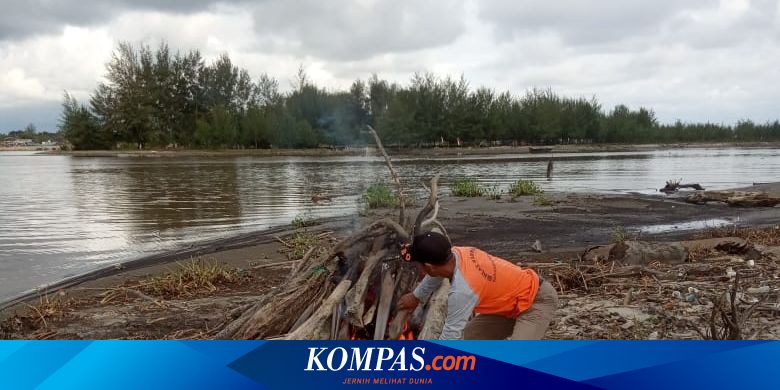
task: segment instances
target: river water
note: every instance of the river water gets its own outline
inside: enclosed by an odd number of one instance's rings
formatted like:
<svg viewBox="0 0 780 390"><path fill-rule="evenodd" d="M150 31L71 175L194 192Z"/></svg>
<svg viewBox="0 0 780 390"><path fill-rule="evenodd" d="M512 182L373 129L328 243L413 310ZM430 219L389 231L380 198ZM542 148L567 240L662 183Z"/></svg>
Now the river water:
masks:
<svg viewBox="0 0 780 390"><path fill-rule="evenodd" d="M356 214L360 206L360 195L371 182L388 181L389 175L382 159L374 157L171 157L94 158L36 154L25 152L2 152L0 156L0 302L33 288L115 263L182 247L187 244L287 224L298 215L304 214L311 218ZM749 186L754 182L780 181L780 150L755 148L703 148L621 153L555 154L554 180L547 181L545 177L548 155L504 155L487 157L399 158L393 159L408 188L423 188L418 184L437 173L442 175L443 193L448 194L448 185L455 177L468 176L503 189L519 178L535 180L547 191L627 192L654 193L669 178L682 178L687 182L697 182L709 189ZM314 195L330 197L333 201L320 204L311 202Z"/></svg>

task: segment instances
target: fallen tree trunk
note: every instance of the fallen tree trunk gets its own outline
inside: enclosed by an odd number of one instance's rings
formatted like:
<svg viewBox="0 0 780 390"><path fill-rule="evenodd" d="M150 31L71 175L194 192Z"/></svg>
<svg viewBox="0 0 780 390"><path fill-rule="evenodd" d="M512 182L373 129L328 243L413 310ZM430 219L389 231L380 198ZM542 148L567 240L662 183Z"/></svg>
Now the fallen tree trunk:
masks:
<svg viewBox="0 0 780 390"><path fill-rule="evenodd" d="M628 265L645 265L656 261L671 264L681 264L688 260L688 252L686 248L679 243L655 243L639 241L623 241L615 244L610 250L609 255L609 260L619 262Z"/></svg>
<svg viewBox="0 0 780 390"><path fill-rule="evenodd" d="M774 207L780 203L780 198L773 197L763 192L722 191L705 191L689 195L685 200L689 203L704 204L708 202L722 202L735 207Z"/></svg>

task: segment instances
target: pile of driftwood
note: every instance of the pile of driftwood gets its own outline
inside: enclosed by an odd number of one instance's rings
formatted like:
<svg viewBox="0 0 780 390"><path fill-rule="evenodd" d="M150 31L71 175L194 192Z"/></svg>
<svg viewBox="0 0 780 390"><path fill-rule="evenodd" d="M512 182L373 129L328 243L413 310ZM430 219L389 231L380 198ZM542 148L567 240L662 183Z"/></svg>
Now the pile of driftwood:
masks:
<svg viewBox="0 0 780 390"><path fill-rule="evenodd" d="M400 296L411 291L422 276L418 265L401 261L399 254L400 245L409 242L414 235L435 228L446 235L446 229L436 220L439 208L437 193L438 175L430 180L430 198L412 223L405 218L405 196L400 180L375 131L369 127L385 159L397 188L400 209L398 221L387 219L379 220L341 240L332 247L321 250L313 248L298 262L287 282L268 293L257 302L229 313L232 320L217 334L215 338L258 339L276 338L299 339L372 339L435 338L440 333L446 310L446 285L431 299L427 306L418 308L414 322L411 313L396 310L396 303Z"/></svg>

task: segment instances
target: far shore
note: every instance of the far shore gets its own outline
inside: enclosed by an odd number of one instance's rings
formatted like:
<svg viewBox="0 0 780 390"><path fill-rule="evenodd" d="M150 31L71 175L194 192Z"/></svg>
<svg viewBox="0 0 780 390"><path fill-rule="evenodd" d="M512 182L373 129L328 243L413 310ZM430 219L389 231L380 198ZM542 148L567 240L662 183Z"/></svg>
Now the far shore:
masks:
<svg viewBox="0 0 780 390"><path fill-rule="evenodd" d="M64 155L78 157L219 157L252 156L262 157L293 156L323 157L336 156L358 156L375 155L375 146L367 146L299 149L184 149L115 150L75 151L52 150L39 152L38 154L51 155ZM544 147L552 147L552 153L592 153L615 152L643 152L673 149L742 147L748 148L780 148L780 142L749 142L745 143L681 143L659 144L582 144L548 145ZM470 156L512 154L530 154L529 145L521 146L463 147L401 148L388 144L385 148L396 156L456 156L465 155Z"/></svg>

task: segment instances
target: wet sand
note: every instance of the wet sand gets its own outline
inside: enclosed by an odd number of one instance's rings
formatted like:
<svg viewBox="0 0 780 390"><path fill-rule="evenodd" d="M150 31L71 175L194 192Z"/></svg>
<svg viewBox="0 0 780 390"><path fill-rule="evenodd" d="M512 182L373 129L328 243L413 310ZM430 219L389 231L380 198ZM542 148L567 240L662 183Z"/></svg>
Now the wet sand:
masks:
<svg viewBox="0 0 780 390"><path fill-rule="evenodd" d="M91 273L50 287L46 292L69 302L62 315L47 322L48 334L36 328L19 331L0 330L0 336L8 338L44 336L54 338L193 338L208 337L209 332L224 322L228 312L255 299L283 280L290 270L281 241L295 233L292 228L281 228L204 244ZM456 245L477 246L514 262L540 262L561 261L582 251L585 246L610 243L613 232L620 230L632 237L657 241L686 239L703 230L720 224L741 226L766 226L780 223L780 207L741 209L716 204L696 205L685 203L677 196L617 195L549 193L543 195L548 205L537 205L534 197L521 197L513 200L506 196L500 199L442 197L439 219L447 228ZM100 304L97 296L107 288L136 284L142 280L175 269L177 261L187 260L200 255L242 270L246 278L235 285L223 286L210 293L166 302L164 306L133 299L120 303ZM310 232L331 232L335 236L343 236L360 226L381 217L397 217L396 210L373 210L361 216L324 221L319 225L307 228ZM35 317L30 308L47 296L39 292L0 306L0 321L5 323L21 316ZM751 187L780 196L780 183ZM538 254L530 248L535 240L542 242L543 252Z"/></svg>

